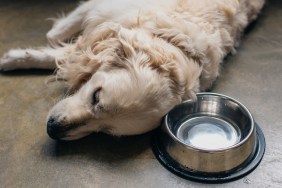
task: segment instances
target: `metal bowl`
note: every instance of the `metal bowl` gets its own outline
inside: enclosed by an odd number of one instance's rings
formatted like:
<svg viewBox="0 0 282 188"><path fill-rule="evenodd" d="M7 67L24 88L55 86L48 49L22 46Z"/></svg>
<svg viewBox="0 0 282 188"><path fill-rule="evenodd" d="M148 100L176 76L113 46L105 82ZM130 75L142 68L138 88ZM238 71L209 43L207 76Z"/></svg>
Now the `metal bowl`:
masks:
<svg viewBox="0 0 282 188"><path fill-rule="evenodd" d="M220 173L230 171L237 168L242 164L253 154L256 143L256 129L252 115L246 107L236 100L225 95L213 93L198 93L196 102L191 101L187 101L177 106L173 109L165 116L162 127L163 134L160 139L165 151L169 156L173 160L183 167L195 172L208 173Z"/></svg>

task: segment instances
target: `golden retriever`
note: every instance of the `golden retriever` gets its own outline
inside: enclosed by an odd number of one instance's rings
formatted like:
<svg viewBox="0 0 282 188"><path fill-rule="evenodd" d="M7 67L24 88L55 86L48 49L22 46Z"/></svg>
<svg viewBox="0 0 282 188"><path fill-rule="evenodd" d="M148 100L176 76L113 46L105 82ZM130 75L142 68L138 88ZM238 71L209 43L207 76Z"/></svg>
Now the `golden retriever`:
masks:
<svg viewBox="0 0 282 188"><path fill-rule="evenodd" d="M50 111L47 122L47 131L50 137L56 139L71 140L80 138L94 132L104 132L114 135L130 135L141 134L156 128L160 123L161 118L176 105L187 99L194 99L197 92L208 89L219 75L220 65L225 55L233 52L240 39L240 35L249 22L255 19L263 6L265 0L107 0L91 0L81 4L72 12L65 17L56 20L52 29L47 33L47 37L52 47L47 47L35 49L13 49L6 53L0 61L0 67L2 71L17 69L39 68L44 69L56 69L56 78L64 81L74 93L57 103Z"/></svg>

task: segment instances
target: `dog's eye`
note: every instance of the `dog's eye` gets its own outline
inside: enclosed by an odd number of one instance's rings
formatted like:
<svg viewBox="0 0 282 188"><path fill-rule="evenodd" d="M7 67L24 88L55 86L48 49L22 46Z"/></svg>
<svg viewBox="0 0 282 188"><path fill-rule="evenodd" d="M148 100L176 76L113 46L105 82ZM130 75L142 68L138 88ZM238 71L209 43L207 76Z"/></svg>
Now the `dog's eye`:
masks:
<svg viewBox="0 0 282 188"><path fill-rule="evenodd" d="M95 105L99 103L100 95L101 88L97 88L94 92L92 96L92 105Z"/></svg>

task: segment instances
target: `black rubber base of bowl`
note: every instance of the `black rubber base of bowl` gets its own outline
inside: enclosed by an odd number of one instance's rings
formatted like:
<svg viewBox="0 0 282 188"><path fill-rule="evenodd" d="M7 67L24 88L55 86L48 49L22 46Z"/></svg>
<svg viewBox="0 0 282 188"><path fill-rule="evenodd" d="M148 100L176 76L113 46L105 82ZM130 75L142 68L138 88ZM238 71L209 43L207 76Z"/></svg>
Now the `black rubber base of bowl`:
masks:
<svg viewBox="0 0 282 188"><path fill-rule="evenodd" d="M152 148L153 152L160 163L166 168L173 173L185 179L202 183L223 183L232 181L237 180L245 176L254 170L258 166L262 159L264 154L266 145L264 136L262 131L259 126L256 124L257 140L256 148L248 159L242 164L238 168L231 170L227 172L217 173L208 173L198 172L185 168L174 161L165 151L159 140L159 133L160 129L157 130L152 139Z"/></svg>

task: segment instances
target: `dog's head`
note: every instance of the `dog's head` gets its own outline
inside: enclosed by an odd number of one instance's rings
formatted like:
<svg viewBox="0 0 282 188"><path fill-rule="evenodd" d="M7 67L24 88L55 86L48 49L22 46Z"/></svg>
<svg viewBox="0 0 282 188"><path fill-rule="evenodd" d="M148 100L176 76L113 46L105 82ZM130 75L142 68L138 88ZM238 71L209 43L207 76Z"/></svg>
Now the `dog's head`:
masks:
<svg viewBox="0 0 282 188"><path fill-rule="evenodd" d="M180 52L170 44L155 37L147 31L122 29L115 25L106 26L104 25L95 30L95 36L90 33L86 33L84 38L78 39L77 44L66 56L66 61L58 65L58 76L66 80L75 91L74 94L62 100L53 107L49 113L47 125L47 131L51 138L68 140L77 139L87 135L93 132L105 132L114 135L128 135L141 134L156 128L159 124L162 117L172 108L183 100L191 97L198 87L198 79L200 72L200 67L193 62L189 64Z"/></svg>

